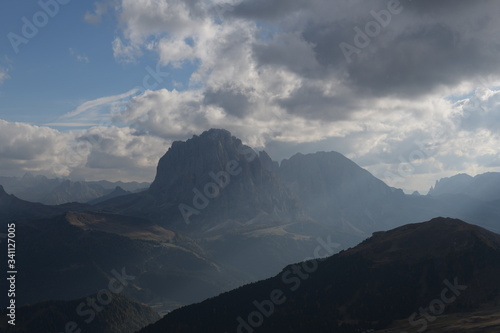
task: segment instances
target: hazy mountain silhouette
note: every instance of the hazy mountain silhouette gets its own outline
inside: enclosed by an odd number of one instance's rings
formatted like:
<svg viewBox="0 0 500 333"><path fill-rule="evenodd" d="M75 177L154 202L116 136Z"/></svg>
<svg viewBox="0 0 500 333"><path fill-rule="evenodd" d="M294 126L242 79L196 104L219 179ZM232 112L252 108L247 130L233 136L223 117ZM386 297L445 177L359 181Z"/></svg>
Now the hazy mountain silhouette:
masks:
<svg viewBox="0 0 500 333"><path fill-rule="evenodd" d="M103 196L110 192L101 186L96 184L89 184L81 181L73 182L65 179L62 183L47 193L41 201L42 202L49 205L56 205L71 202L79 202L84 203Z"/></svg>
<svg viewBox="0 0 500 333"><path fill-rule="evenodd" d="M167 332L241 332L356 332L387 327L395 320L411 318L414 330L420 329L426 324L425 313L417 313L435 303L434 311L441 313L471 312L490 306L500 305L500 236L484 229L458 220L447 218L437 218L428 222L407 225L385 232L379 232L357 246L321 261L310 261L288 266L275 277L245 286L200 303L176 310L140 333Z"/></svg>
<svg viewBox="0 0 500 333"><path fill-rule="evenodd" d="M71 203L55 206L49 206L38 203L34 203L22 200L13 195L6 193L2 185L0 185L0 225L5 226L7 222L24 219L41 218L61 214L70 210L83 210L87 208L87 205L75 203Z"/></svg>
<svg viewBox="0 0 500 333"><path fill-rule="evenodd" d="M84 203L106 195L112 192L118 186L124 189L125 191L136 192L141 189L145 189L149 187L149 183L127 182L89 181L74 181L57 178L51 179L41 175L35 176L27 172L23 177L0 177L0 184L4 186L5 191L23 200L42 203L48 205L56 205L73 202Z"/></svg>
<svg viewBox="0 0 500 333"><path fill-rule="evenodd" d="M107 194L97 198L89 201L88 203L94 205L92 204L97 204L111 199L130 194L132 194L132 192L124 190L124 189L119 186L117 186L113 191Z"/></svg>
<svg viewBox="0 0 500 333"><path fill-rule="evenodd" d="M317 152L319 153L305 155L297 154L290 158L281 162L278 173L300 199L308 215L317 220L340 227L342 230L361 233L370 233L374 230L378 230L393 225L392 217L394 209L404 198L403 190L397 190L388 186L367 171L337 152Z"/></svg>
<svg viewBox="0 0 500 333"><path fill-rule="evenodd" d="M435 186L430 189L428 194L432 196L436 196L449 194L462 195L485 201L500 201L500 173L490 172L473 177L466 174L459 174L452 177L440 179L436 182Z"/></svg>

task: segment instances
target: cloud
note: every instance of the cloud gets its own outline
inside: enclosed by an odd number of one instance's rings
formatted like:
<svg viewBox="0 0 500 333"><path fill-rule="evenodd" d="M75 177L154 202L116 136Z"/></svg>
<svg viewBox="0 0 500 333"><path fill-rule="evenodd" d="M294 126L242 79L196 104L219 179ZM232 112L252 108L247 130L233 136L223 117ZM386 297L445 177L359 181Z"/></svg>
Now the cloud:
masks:
<svg viewBox="0 0 500 333"><path fill-rule="evenodd" d="M64 160L64 155L68 156L70 135L64 134L47 127L42 127L21 123L12 123L0 119L0 168L4 174L12 174L24 171L30 171L38 173L53 175L68 175L69 169ZM80 161L74 159L74 163L78 164Z"/></svg>
<svg viewBox="0 0 500 333"><path fill-rule="evenodd" d="M108 2L98 2L94 3L95 7L93 12L87 11L86 12L84 16L84 20L88 23L93 25L97 25L101 23L102 22L102 18L108 11L108 9L110 5Z"/></svg>
<svg viewBox="0 0 500 333"><path fill-rule="evenodd" d="M390 7L389 2L380 0L368 3L362 1L334 2L323 0L308 1L296 0L267 2L246 0L222 4L214 1L140 1L122 0L119 15L122 26L122 36L117 36L113 45L116 58L131 61L140 57L145 50L157 52L161 66L182 67L187 63L196 65L191 77L192 86L201 86L207 105L221 106L228 114L252 113L255 105L270 103L285 109L288 113L306 118L313 117L327 121L347 119L358 112L360 108L379 99L393 96L405 100L466 89L473 90L478 80L490 75L498 82L500 70L496 65L500 39L500 24L492 15L500 6L496 1L476 3L459 1L453 5L445 1L436 3L423 2L413 3L403 1L397 6ZM347 59L341 49L341 43L347 43L358 50ZM278 86L268 73L273 73L282 79ZM375 24L376 34L365 30ZM357 40L365 41L367 46L360 46ZM356 36L360 30L363 37Z"/></svg>
<svg viewBox="0 0 500 333"><path fill-rule="evenodd" d="M171 141L166 141L152 136L140 135L135 130L128 128L120 128L113 126L104 127L100 126L96 126L88 129L82 132L75 133L75 141L77 144L89 147L89 152L86 156L85 165L74 168L71 172L72 177L88 179L97 179L95 178L118 180L123 179L128 180L151 181L154 179L157 164L159 159L166 151Z"/></svg>
<svg viewBox="0 0 500 333"><path fill-rule="evenodd" d="M72 56L79 62L85 63L89 63L90 61L89 57L83 54L78 54L73 48L69 48L69 52L71 56Z"/></svg>
<svg viewBox="0 0 500 333"><path fill-rule="evenodd" d="M14 123L0 120L0 167L3 175L19 176L26 172L31 172L48 176L67 177L79 179L98 180L102 179L115 180L129 180L152 181L158 160L166 152L169 142L155 137L138 135L133 129L110 126L106 127L97 126L82 130L62 132L43 126L35 126L23 123Z"/></svg>
<svg viewBox="0 0 500 333"><path fill-rule="evenodd" d="M460 127L464 130L473 133L480 130L486 130L494 132L500 127L500 91L494 91L480 86L470 98L460 100L455 103L455 107L460 118Z"/></svg>
<svg viewBox="0 0 500 333"><path fill-rule="evenodd" d="M108 96L85 102L79 106L74 110L62 116L62 119L70 118L74 118L77 116L81 115L90 111L94 111L99 110L104 107L117 107L115 106L125 103L122 101L126 100L139 91L134 89L125 93L117 95L112 96Z"/></svg>
<svg viewBox="0 0 500 333"><path fill-rule="evenodd" d="M143 94L132 99L124 111L115 114L114 121L127 124L136 130L137 132L163 138L169 140L183 138L190 133L194 134L202 128L209 126L210 113L203 109L201 103L201 96L195 92L184 92L170 91L164 89L157 91L147 91Z"/></svg>
<svg viewBox="0 0 500 333"><path fill-rule="evenodd" d="M7 71L0 68L0 85L4 83L7 79L11 78L10 77L7 73Z"/></svg>
<svg viewBox="0 0 500 333"><path fill-rule="evenodd" d="M138 57L139 57L143 54L139 47L135 45L128 45L124 43L120 37L116 37L112 43L113 54L114 58L121 62L128 63L134 63Z"/></svg>

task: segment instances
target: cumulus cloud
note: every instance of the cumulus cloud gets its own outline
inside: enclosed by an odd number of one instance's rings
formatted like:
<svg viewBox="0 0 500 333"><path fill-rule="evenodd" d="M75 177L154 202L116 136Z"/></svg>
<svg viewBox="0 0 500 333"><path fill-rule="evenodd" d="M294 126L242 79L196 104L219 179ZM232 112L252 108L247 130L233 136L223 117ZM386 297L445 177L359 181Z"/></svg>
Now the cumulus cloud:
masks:
<svg viewBox="0 0 500 333"><path fill-rule="evenodd" d="M74 133L76 144L84 147L88 147L88 153L85 157L85 165L73 168L70 173L72 177L88 179L98 179L152 181L154 178L157 164L159 159L166 151L171 141L162 140L156 137L141 135L131 128L120 128L113 126L107 127L93 127L86 130Z"/></svg>
<svg viewBox="0 0 500 333"><path fill-rule="evenodd" d="M64 156L69 156L70 149L69 142L71 136L46 127L42 127L21 123L11 123L0 119L0 163L2 171L7 174L11 174L21 171L30 171L45 174L56 175L54 174L67 175L69 172L69 166L64 161ZM74 159L71 164L80 164L82 160Z"/></svg>
<svg viewBox="0 0 500 333"><path fill-rule="evenodd" d="M14 123L0 120L0 167L3 175L9 175L18 176L28 172L54 177L71 177L79 179L98 180L102 179L151 181L154 177L157 162L167 149L169 142L150 136L140 136L131 128L103 127L91 127L87 129L66 132L62 132L43 126L36 126L23 123Z"/></svg>

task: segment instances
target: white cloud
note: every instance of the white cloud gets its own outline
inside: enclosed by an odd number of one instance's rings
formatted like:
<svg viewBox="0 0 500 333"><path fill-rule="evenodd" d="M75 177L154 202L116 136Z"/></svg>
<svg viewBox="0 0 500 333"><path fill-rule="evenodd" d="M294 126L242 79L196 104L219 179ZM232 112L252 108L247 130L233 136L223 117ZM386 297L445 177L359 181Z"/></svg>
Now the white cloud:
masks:
<svg viewBox="0 0 500 333"><path fill-rule="evenodd" d="M69 52L71 56L72 56L79 62L85 63L89 63L90 62L90 58L87 56L86 55L77 53L77 52L75 49L71 48L69 48Z"/></svg>
<svg viewBox="0 0 500 333"><path fill-rule="evenodd" d="M105 127L92 127L88 129L62 132L43 126L35 126L23 123L14 123L0 120L0 167L3 175L21 175L26 172L31 172L48 176L84 178L91 180L107 179L112 180L128 180L149 181L153 180L157 163L168 147L169 142L155 137L137 135L135 131L129 128Z"/></svg>
<svg viewBox="0 0 500 333"><path fill-rule="evenodd" d="M59 132L50 128L35 126L23 123L11 123L0 119L0 169L6 174L11 174L29 171L36 173L52 175L67 175L71 172L69 164L78 165L84 163L79 156L74 156L70 164L65 162L65 156L70 156L71 149L70 145L71 135Z"/></svg>
<svg viewBox="0 0 500 333"><path fill-rule="evenodd" d="M108 2L98 2L94 3L95 7L93 12L87 11L86 12L84 16L84 20L88 23L90 24L97 25L101 23L102 22L102 18L108 11L108 9L110 5Z"/></svg>
<svg viewBox="0 0 500 333"><path fill-rule="evenodd" d="M139 47L135 45L129 44L124 43L120 37L116 37L112 42L113 56L118 60L125 63L131 63L136 62L136 59L142 55L142 53Z"/></svg>
<svg viewBox="0 0 500 333"><path fill-rule="evenodd" d="M112 96L108 96L85 102L79 106L74 110L62 116L61 119L65 119L72 118L73 122L75 120L74 118L93 111L98 115L100 114L103 109L109 114L109 109L113 110L117 107L126 103L130 97L139 91L135 89L134 89L122 94ZM92 117L87 115L84 119L88 120L90 118L98 119L103 117L96 117L95 113Z"/></svg>
<svg viewBox="0 0 500 333"><path fill-rule="evenodd" d="M7 71L0 68L0 85L4 83L4 81L10 78L10 77L7 73Z"/></svg>

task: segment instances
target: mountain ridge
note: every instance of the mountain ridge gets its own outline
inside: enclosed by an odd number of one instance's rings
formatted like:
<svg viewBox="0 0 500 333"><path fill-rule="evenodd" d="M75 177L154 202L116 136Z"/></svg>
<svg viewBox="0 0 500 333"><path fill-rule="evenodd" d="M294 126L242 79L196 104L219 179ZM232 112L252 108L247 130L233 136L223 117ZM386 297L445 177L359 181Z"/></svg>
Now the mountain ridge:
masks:
<svg viewBox="0 0 500 333"><path fill-rule="evenodd" d="M432 196L449 195L462 195L485 201L500 201L500 172L486 172L488 173L479 174L473 177L467 174L458 174L451 177L442 178L436 181L435 185L429 190L428 195Z"/></svg>

